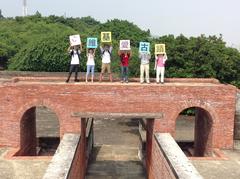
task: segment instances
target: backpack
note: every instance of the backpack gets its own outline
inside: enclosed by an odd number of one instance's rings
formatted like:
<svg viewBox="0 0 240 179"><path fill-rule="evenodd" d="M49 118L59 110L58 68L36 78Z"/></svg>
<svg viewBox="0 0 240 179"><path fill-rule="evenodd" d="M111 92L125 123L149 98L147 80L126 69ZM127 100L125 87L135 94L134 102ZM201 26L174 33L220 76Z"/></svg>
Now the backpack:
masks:
<svg viewBox="0 0 240 179"><path fill-rule="evenodd" d="M69 55L70 55L71 58L74 54L74 50L72 50ZM80 55L77 49L77 54L79 58L80 61Z"/></svg>
<svg viewBox="0 0 240 179"><path fill-rule="evenodd" d="M102 57L104 53L107 52L111 55L109 56L112 57L112 52L111 54L110 50L103 50L103 52L101 54Z"/></svg>

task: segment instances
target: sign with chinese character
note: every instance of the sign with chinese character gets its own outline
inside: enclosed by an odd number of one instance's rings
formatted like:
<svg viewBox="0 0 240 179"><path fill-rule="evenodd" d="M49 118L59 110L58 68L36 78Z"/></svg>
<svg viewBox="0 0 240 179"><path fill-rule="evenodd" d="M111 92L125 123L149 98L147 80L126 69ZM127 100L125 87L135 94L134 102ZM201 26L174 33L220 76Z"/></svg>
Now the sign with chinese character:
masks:
<svg viewBox="0 0 240 179"><path fill-rule="evenodd" d="M87 39L87 48L97 48L98 45L97 38L94 38L90 37L88 38Z"/></svg>
<svg viewBox="0 0 240 179"><path fill-rule="evenodd" d="M143 52L148 53L150 52L150 43L148 42L140 42L139 47L139 52L142 52L145 53Z"/></svg>
<svg viewBox="0 0 240 179"><path fill-rule="evenodd" d="M80 35L72 35L70 36L69 37L71 46L74 46L82 44L81 43Z"/></svg>
<svg viewBox="0 0 240 179"><path fill-rule="evenodd" d="M111 34L111 32L101 32L101 42L106 43L111 43L112 39Z"/></svg>
<svg viewBox="0 0 240 179"><path fill-rule="evenodd" d="M120 50L131 50L130 44L130 40L120 40Z"/></svg>
<svg viewBox="0 0 240 179"><path fill-rule="evenodd" d="M165 54L166 52L165 48L165 44L155 44L155 54Z"/></svg>

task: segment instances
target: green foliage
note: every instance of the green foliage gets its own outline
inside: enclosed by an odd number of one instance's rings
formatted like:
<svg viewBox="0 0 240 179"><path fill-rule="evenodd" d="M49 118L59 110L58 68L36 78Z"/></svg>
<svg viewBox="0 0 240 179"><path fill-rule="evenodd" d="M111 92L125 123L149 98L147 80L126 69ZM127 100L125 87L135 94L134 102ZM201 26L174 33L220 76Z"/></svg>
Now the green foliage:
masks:
<svg viewBox="0 0 240 179"><path fill-rule="evenodd" d="M86 51L85 46L87 37L93 36L100 38L100 31L111 31L113 40L112 44L114 48L112 56L112 69L114 73L120 74L120 60L117 54L119 46L119 40L124 39L130 39L133 53L129 66L130 76L135 77L139 77L139 71L140 61L138 58L138 46L140 41L147 41L151 43L152 59L150 65L150 76L155 78L154 63L154 43L165 43L168 56L168 60L166 66L166 77L209 78L216 78L225 83L230 83L239 87L240 85L240 53L236 49L227 47L221 36L208 36L202 35L198 37L192 37L188 38L183 35L175 37L172 35L163 36L158 38L152 38L150 34L150 30L144 31L134 24L124 20L120 20L116 19L101 23L89 16L80 18L67 18L55 16L44 17L38 12L33 16L10 18L0 18L0 63L9 61L8 70L53 71L67 71L70 58L66 51L69 43L68 36L74 34L81 34L81 38L83 43L83 53L81 54L80 71L86 71ZM96 64L96 71L100 71L101 67L101 58L99 49L97 49Z"/></svg>
<svg viewBox="0 0 240 179"><path fill-rule="evenodd" d="M68 39L66 34L62 35L63 34L59 35L55 34L55 36L51 35L52 36L42 38L37 41L33 42L30 43L20 50L20 52L15 56L11 60L9 66L9 70L36 71L67 71L67 69L69 65L69 56L67 50Z"/></svg>

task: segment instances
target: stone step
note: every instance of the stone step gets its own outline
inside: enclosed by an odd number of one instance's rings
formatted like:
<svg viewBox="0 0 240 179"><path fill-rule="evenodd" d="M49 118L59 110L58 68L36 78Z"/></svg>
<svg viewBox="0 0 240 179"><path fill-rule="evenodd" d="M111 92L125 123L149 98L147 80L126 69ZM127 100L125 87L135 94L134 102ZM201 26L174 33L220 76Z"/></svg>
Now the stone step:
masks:
<svg viewBox="0 0 240 179"><path fill-rule="evenodd" d="M105 176L97 175L88 175L87 174L86 179L146 179L146 176L145 175L131 176L132 175L124 176L118 176L114 175L110 176L110 175Z"/></svg>
<svg viewBox="0 0 240 179"><path fill-rule="evenodd" d="M93 161L139 161L138 152L138 147L133 147L118 145L102 145L100 146L96 146L94 147L92 152L91 159Z"/></svg>
<svg viewBox="0 0 240 179"><path fill-rule="evenodd" d="M138 155L138 147L132 147L124 145L102 145L100 146L94 146L92 154L91 159L88 166L87 173L87 179L122 179L144 179L146 178L144 169L141 161L139 160Z"/></svg>
<svg viewBox="0 0 240 179"><path fill-rule="evenodd" d="M144 172L142 164L140 161L96 161L98 162L91 163L88 167L88 173L101 172L105 174L105 173L112 174L120 174L124 173L135 174L141 174Z"/></svg>

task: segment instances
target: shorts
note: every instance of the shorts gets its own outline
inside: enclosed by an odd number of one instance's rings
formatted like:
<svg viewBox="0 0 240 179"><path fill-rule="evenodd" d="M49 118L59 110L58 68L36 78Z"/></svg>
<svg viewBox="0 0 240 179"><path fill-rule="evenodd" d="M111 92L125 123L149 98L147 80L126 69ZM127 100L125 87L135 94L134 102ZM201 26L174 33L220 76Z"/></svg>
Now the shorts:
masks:
<svg viewBox="0 0 240 179"><path fill-rule="evenodd" d="M111 68L109 67L111 67L110 63L102 63L101 73L105 73L106 69L107 71L107 73L111 73Z"/></svg>

